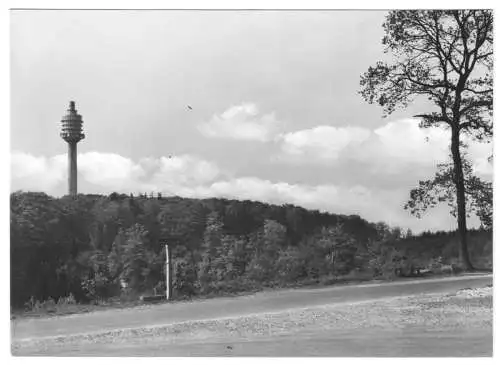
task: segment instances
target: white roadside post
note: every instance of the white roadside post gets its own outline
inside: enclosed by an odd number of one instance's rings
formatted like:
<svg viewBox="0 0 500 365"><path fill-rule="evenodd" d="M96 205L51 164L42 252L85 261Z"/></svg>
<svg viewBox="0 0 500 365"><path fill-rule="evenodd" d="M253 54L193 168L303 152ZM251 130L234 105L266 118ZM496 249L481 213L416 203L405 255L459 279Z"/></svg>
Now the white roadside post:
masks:
<svg viewBox="0 0 500 365"><path fill-rule="evenodd" d="M169 249L168 244L165 245L166 259L166 269L165 267L166 275L166 283L165 281L166 289L166 299L167 301L170 300L171 291L170 278L170 268Z"/></svg>

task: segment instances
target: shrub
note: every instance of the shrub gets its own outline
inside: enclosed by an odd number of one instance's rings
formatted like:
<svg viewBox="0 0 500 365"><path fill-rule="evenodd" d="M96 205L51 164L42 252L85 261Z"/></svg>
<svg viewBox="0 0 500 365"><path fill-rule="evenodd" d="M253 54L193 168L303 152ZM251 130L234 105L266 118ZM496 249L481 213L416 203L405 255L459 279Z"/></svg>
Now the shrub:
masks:
<svg viewBox="0 0 500 365"><path fill-rule="evenodd" d="M368 269L372 271L374 278L378 278L391 279L395 277L397 269L401 269L401 264L400 264L402 257L401 253L392 246L388 245L383 242L371 242L367 249Z"/></svg>
<svg viewBox="0 0 500 365"><path fill-rule="evenodd" d="M68 297L62 297L58 298L57 302L52 298L50 297L46 300L41 302L38 300L35 301L33 297L25 304L25 311L33 313L64 313L69 311L73 307L77 305L77 303L72 293L70 293Z"/></svg>
<svg viewBox="0 0 500 365"><path fill-rule="evenodd" d="M457 267L457 263L455 262L450 263L446 263L444 259L440 256L436 258L432 258L429 262L429 266L428 267L433 273L440 274L451 274L455 271L454 270L453 266Z"/></svg>
<svg viewBox="0 0 500 365"><path fill-rule="evenodd" d="M69 296L65 297L60 297L57 302L57 306L72 305L73 305L77 304L75 299L72 293L70 293Z"/></svg>

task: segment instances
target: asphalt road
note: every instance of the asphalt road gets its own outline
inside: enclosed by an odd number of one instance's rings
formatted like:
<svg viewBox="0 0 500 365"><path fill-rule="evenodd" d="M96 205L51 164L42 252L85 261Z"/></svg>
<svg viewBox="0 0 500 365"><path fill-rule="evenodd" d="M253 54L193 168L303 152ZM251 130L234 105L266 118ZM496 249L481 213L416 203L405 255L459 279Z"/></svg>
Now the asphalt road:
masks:
<svg viewBox="0 0 500 365"><path fill-rule="evenodd" d="M381 299L399 296L417 295L423 293L440 293L453 292L463 288L482 287L492 283L492 275L477 275L457 277L395 282L391 283L337 286L315 289L278 290L258 293L254 295L229 298L221 298L188 302L181 302L147 306L130 309L112 310L58 317L35 319L18 319L11 321L11 332L13 341L62 335L98 332L115 329L130 328L161 325L193 320L212 319L260 313L275 312L286 310L311 307L328 304L343 303ZM283 339L271 339L273 344L294 347L290 341ZM250 344L238 344L239 351L252 353ZM204 342L197 347L193 344L188 345L194 350L199 347L200 351L216 344L211 345ZM307 346L308 339L303 339L300 346ZM316 344L318 339L310 340ZM266 347L265 343L258 346Z"/></svg>

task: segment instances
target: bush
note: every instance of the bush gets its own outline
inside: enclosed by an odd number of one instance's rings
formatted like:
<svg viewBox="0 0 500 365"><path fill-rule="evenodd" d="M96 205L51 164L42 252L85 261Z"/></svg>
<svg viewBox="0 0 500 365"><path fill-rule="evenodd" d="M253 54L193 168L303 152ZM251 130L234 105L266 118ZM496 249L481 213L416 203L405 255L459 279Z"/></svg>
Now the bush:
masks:
<svg viewBox="0 0 500 365"><path fill-rule="evenodd" d="M112 281L100 273L96 273L93 278L89 278L82 280L81 285L88 299L93 300L97 300L109 297L111 292L114 285Z"/></svg>
<svg viewBox="0 0 500 365"><path fill-rule="evenodd" d="M25 303L25 311L29 313L41 314L44 313L71 313L77 311L78 304L71 292L67 297L62 297L58 298L57 303L53 298L49 297L47 300L40 302L39 300L35 300L32 296L29 301Z"/></svg>
<svg viewBox="0 0 500 365"><path fill-rule="evenodd" d="M445 260L440 256L436 258L432 258L429 262L428 268L434 273L439 274L451 274L455 272L457 265L456 261L450 260Z"/></svg>
<svg viewBox="0 0 500 365"><path fill-rule="evenodd" d="M296 282L303 278L307 275L305 266L307 266L298 248L292 247L287 247L289 248L280 251L277 260L275 264L275 268L277 275L278 280L282 283L287 283Z"/></svg>
<svg viewBox="0 0 500 365"><path fill-rule="evenodd" d="M402 268L400 262L403 257L400 252L393 247L382 242L371 242L367 250L368 269L372 271L374 278L393 279L396 275L397 270Z"/></svg>
<svg viewBox="0 0 500 365"><path fill-rule="evenodd" d="M72 293L70 293L68 297L60 297L57 302L57 305L60 306L69 305L73 305L77 304L77 303Z"/></svg>

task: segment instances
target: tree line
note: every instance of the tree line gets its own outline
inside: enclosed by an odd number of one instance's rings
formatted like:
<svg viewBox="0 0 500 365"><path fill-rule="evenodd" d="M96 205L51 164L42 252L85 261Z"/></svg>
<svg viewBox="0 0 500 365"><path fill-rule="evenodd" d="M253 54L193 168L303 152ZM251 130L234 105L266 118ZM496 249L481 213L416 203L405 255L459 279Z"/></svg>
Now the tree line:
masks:
<svg viewBox="0 0 500 365"><path fill-rule="evenodd" d="M332 280L348 275L364 273L369 277L384 275L393 269L391 265L399 243L412 242L406 253L430 239L427 235L415 236L398 228L392 228L383 223L370 223L357 216L346 216L308 210L292 205L274 205L257 202L220 199L193 199L174 197L165 197L161 199L114 194L108 196L92 195L78 195L76 199L70 197L54 198L43 193L17 192L11 194L11 306L19 308L29 301L64 298L71 294L80 302L100 301L112 298L132 299L144 294L164 291L165 240L171 249L174 297L181 298L251 290L269 286L279 287L301 283L312 283ZM480 239L478 257L484 254L484 239ZM450 250L445 258L450 259L458 252ZM425 254L415 252L414 258L423 258Z"/></svg>

